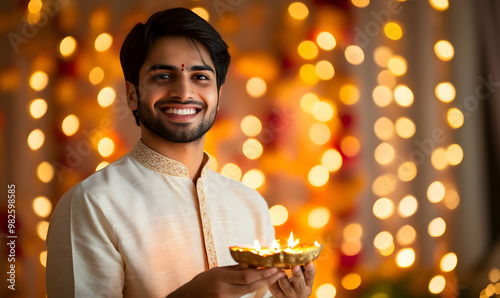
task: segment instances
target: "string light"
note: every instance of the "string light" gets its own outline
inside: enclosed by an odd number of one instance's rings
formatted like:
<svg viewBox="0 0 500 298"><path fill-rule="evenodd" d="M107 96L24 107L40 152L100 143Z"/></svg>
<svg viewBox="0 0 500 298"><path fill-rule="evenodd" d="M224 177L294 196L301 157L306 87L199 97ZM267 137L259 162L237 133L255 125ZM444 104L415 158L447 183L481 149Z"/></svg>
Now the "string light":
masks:
<svg viewBox="0 0 500 298"><path fill-rule="evenodd" d="M30 78L30 84L31 88L37 91L40 91L44 89L47 85L49 81L48 75L45 72L41 71L35 71Z"/></svg>
<svg viewBox="0 0 500 298"><path fill-rule="evenodd" d="M403 33L403 31L400 25L394 22L388 22L384 27L384 32L387 37L392 40L398 40L402 37Z"/></svg>
<svg viewBox="0 0 500 298"><path fill-rule="evenodd" d="M111 47L113 40L112 36L110 34L106 33L101 33L96 39L94 45L95 49L99 52L103 52L107 50Z"/></svg>
<svg viewBox="0 0 500 298"><path fill-rule="evenodd" d="M375 87L372 93L372 97L374 101L375 104L380 107L385 107L389 105L392 100L392 93L390 89L388 87L379 85Z"/></svg>
<svg viewBox="0 0 500 298"><path fill-rule="evenodd" d="M263 151L263 147L261 143L257 140L253 138L248 138L244 143L242 147L243 154L249 159L253 160L258 158L262 155Z"/></svg>
<svg viewBox="0 0 500 298"><path fill-rule="evenodd" d="M454 55L454 49L452 45L449 41L443 40L441 40L435 43L434 49L436 56L443 61L448 61L452 59Z"/></svg>
<svg viewBox="0 0 500 298"><path fill-rule="evenodd" d="M109 162L103 161L99 163L95 170L96 172L99 171L104 168L108 165L109 165Z"/></svg>
<svg viewBox="0 0 500 298"><path fill-rule="evenodd" d="M250 188L257 189L261 187L264 184L265 180L265 176L263 172L257 169L252 169L243 175L242 179L242 183L250 187Z"/></svg>
<svg viewBox="0 0 500 298"><path fill-rule="evenodd" d="M114 151L115 146L113 141L109 138L107 137L105 137L101 139L98 144L98 150L99 154L103 157L108 157L112 155Z"/></svg>
<svg viewBox="0 0 500 298"><path fill-rule="evenodd" d="M378 46L374 51L373 56L375 61L377 65L384 68L388 67L388 64L393 55L393 52L391 48L384 46Z"/></svg>
<svg viewBox="0 0 500 298"><path fill-rule="evenodd" d="M316 45L313 41L307 40L305 40L300 43L298 47L298 52L301 57L308 60L315 59L318 54L318 49Z"/></svg>
<svg viewBox="0 0 500 298"><path fill-rule="evenodd" d="M29 146L31 150L35 151L39 149L43 144L45 139L45 136L42 130L38 129L34 129L29 135L27 140L28 146Z"/></svg>
<svg viewBox="0 0 500 298"><path fill-rule="evenodd" d="M324 185L328 182L329 178L329 172L327 168L323 166L319 165L315 165L309 172L308 176L308 180L311 185L316 187L320 187Z"/></svg>
<svg viewBox="0 0 500 298"><path fill-rule="evenodd" d="M428 226L428 232L431 237L439 237L443 235L445 233L446 229L446 225L445 221L441 217L437 217L430 222Z"/></svg>
<svg viewBox="0 0 500 298"><path fill-rule="evenodd" d="M381 140L390 140L394 135L394 126L392 122L389 118L385 117L381 117L375 122L374 127L374 132L377 137Z"/></svg>
<svg viewBox="0 0 500 298"><path fill-rule="evenodd" d="M313 116L317 121L324 122L330 121L333 117L335 113L334 103L327 101L318 101L313 105L312 112Z"/></svg>
<svg viewBox="0 0 500 298"><path fill-rule="evenodd" d="M324 60L323 60L316 62L315 70L318 77L322 80L329 80L333 78L335 73L333 65L328 61Z"/></svg>
<svg viewBox="0 0 500 298"><path fill-rule="evenodd" d="M341 150L344 154L344 155L348 157L352 157L356 156L359 152L361 147L361 145L359 141L356 137L348 135L343 138L342 139L340 146Z"/></svg>
<svg viewBox="0 0 500 298"><path fill-rule="evenodd" d="M386 165L390 163L394 158L395 154L395 150L394 149L390 144L386 143L380 143L376 148L374 152L374 156L376 161L380 164L382 165Z"/></svg>
<svg viewBox="0 0 500 298"><path fill-rule="evenodd" d="M326 284L322 284L317 288L315 293L317 298L334 298L336 295L337 291L334 285L329 283L324 283Z"/></svg>
<svg viewBox="0 0 500 298"><path fill-rule="evenodd" d="M358 65L362 63L364 60L364 53L362 49L359 46L355 45L349 45L345 50L345 54L346 60L350 63L354 65Z"/></svg>
<svg viewBox="0 0 500 298"><path fill-rule="evenodd" d="M291 17L297 20L303 20L308 16L309 12L309 11L306 5L300 2L295 2L291 4L290 4L288 8L288 11Z"/></svg>
<svg viewBox="0 0 500 298"><path fill-rule="evenodd" d="M67 57L74 53L74 52L76 48L76 41L72 36L68 36L61 40L61 41L59 45L59 49L61 54L63 57Z"/></svg>
<svg viewBox="0 0 500 298"><path fill-rule="evenodd" d="M402 199L398 205L398 214L402 217L404 218L412 216L417 211L418 207L418 202L415 197L411 195L407 195Z"/></svg>
<svg viewBox="0 0 500 298"><path fill-rule="evenodd" d="M241 129L244 134L250 137L254 137L258 135L261 132L262 128L262 124L260 120L256 116L252 115L246 115L242 120L240 124Z"/></svg>
<svg viewBox="0 0 500 298"><path fill-rule="evenodd" d="M233 163L228 163L224 165L221 170L221 175L222 175L237 181L241 181L240 180L242 176L242 172L240 168L240 167Z"/></svg>
<svg viewBox="0 0 500 298"><path fill-rule="evenodd" d="M262 78L258 77L252 77L247 81L246 88L248 94L253 97L256 98L263 96L266 93L267 89L267 85L265 81Z"/></svg>
<svg viewBox="0 0 500 298"><path fill-rule="evenodd" d="M311 227L316 229L320 229L325 227L328 222L330 218L330 211L325 207L317 207L310 212L308 218L308 222Z"/></svg>
<svg viewBox="0 0 500 298"><path fill-rule="evenodd" d="M67 116L66 116L62 122L62 125L61 125L63 133L67 136L71 136L75 134L78 131L79 127L79 120L77 116L72 114Z"/></svg>
<svg viewBox="0 0 500 298"><path fill-rule="evenodd" d="M34 199L32 204L33 210L35 214L41 217L47 217L52 211L52 204L49 199L43 196L41 196Z"/></svg>
<svg viewBox="0 0 500 298"><path fill-rule="evenodd" d="M114 89L113 88L108 86L109 87L105 87L98 93L97 100L99 105L104 108L108 107L114 103L116 97L116 93Z"/></svg>
<svg viewBox="0 0 500 298"><path fill-rule="evenodd" d="M275 226L279 226L284 224L288 219L288 211L286 207L282 205L278 204L273 206L269 209L269 211L272 223Z"/></svg>
<svg viewBox="0 0 500 298"><path fill-rule="evenodd" d="M31 102L29 110L30 110L30 114L34 119L38 119L44 116L47 110L47 106L48 108L46 101L43 99L40 98L36 99Z"/></svg>
<svg viewBox="0 0 500 298"><path fill-rule="evenodd" d="M37 175L40 180L45 183L46 183L50 182L53 178L54 174L54 170L53 166L49 163L45 161L41 163L40 163L38 167L37 168Z"/></svg>
<svg viewBox="0 0 500 298"><path fill-rule="evenodd" d="M394 211L394 205L393 201L388 198L380 198L374 203L373 208L373 213L377 218L382 219L386 219L393 215Z"/></svg>
<svg viewBox="0 0 500 298"><path fill-rule="evenodd" d="M341 279L341 284L345 289L350 290L354 290L360 286L362 281L360 275L356 273L350 273L346 275Z"/></svg>
<svg viewBox="0 0 500 298"><path fill-rule="evenodd" d="M337 150L333 149L328 149L328 150L324 152L321 158L321 165L328 169L328 171L333 172L334 172L340 169L342 165L342 157L340 153Z"/></svg>
<svg viewBox="0 0 500 298"><path fill-rule="evenodd" d="M343 104L348 105L352 105L358 102L359 98L360 97L358 88L355 85L351 84L346 84L341 87L339 91L339 97Z"/></svg>
<svg viewBox="0 0 500 298"><path fill-rule="evenodd" d="M96 85L102 82L104 78L104 74L105 76L103 69L99 67L95 67L90 71L89 76L89 81L94 85Z"/></svg>
<svg viewBox="0 0 500 298"><path fill-rule="evenodd" d="M307 84L312 85L316 84L319 80L319 78L317 75L315 66L311 64L305 64L300 68L299 73L301 80Z"/></svg>
<svg viewBox="0 0 500 298"><path fill-rule="evenodd" d="M413 93L410 88L405 85L401 84L394 89L394 97L397 104L403 107L407 107L411 106L414 100L414 96Z"/></svg>
<svg viewBox="0 0 500 298"><path fill-rule="evenodd" d="M393 56L393 57L389 59L387 66L390 71L396 76L401 76L406 73L407 69L407 65L406 61L403 57L399 56Z"/></svg>
<svg viewBox="0 0 500 298"><path fill-rule="evenodd" d="M310 138L312 142L318 145L323 145L327 143L330 139L331 135L330 128L324 123L319 122L314 124L310 127L309 134Z"/></svg>
<svg viewBox="0 0 500 298"><path fill-rule="evenodd" d="M439 275L435 276L434 276L429 283L429 291L433 294L437 294L441 293L444 289L446 285L446 281L444 277L445 276Z"/></svg>
<svg viewBox="0 0 500 298"><path fill-rule="evenodd" d="M301 97L300 103L302 110L308 113L312 113L313 111L313 107L315 104L316 103L320 101L319 97L314 93L308 92Z"/></svg>
<svg viewBox="0 0 500 298"><path fill-rule="evenodd" d="M416 254L415 256L415 251L411 248L402 248L396 255L396 263L398 267L405 268L410 267L415 262Z"/></svg>
<svg viewBox="0 0 500 298"><path fill-rule="evenodd" d="M206 21L208 22L210 20L210 16L207 10L202 7L195 7L192 9L191 10Z"/></svg>
<svg viewBox="0 0 500 298"><path fill-rule="evenodd" d="M336 47L336 41L334 36L330 33L326 31L323 31L318 34L316 38L316 42L321 49L329 51Z"/></svg>

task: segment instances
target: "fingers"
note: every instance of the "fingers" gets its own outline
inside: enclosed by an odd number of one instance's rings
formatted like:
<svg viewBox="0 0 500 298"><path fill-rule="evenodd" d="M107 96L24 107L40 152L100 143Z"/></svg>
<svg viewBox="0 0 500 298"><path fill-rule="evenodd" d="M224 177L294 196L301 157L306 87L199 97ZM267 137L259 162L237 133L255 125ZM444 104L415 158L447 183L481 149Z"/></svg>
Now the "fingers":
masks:
<svg viewBox="0 0 500 298"><path fill-rule="evenodd" d="M305 279L305 283L308 287L312 287L315 275L315 267L313 263L314 262L309 262L304 266L305 268L304 275Z"/></svg>

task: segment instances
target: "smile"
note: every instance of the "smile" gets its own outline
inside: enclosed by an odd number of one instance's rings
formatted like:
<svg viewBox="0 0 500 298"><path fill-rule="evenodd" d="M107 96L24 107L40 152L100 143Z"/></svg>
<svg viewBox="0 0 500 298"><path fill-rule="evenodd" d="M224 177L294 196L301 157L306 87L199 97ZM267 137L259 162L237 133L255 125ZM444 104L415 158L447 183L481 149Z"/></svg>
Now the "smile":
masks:
<svg viewBox="0 0 500 298"><path fill-rule="evenodd" d="M163 111L167 114L184 115L191 115L196 114L196 109L197 108L176 109L178 108L168 108Z"/></svg>

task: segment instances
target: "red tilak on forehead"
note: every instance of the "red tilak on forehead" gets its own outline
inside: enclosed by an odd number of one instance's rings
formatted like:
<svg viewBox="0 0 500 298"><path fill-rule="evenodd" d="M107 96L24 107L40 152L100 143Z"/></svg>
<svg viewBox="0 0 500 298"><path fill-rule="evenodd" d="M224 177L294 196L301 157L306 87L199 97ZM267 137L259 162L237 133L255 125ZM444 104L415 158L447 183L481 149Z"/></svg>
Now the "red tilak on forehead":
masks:
<svg viewBox="0 0 500 298"><path fill-rule="evenodd" d="M181 71L184 71L184 64L180 65L182 66Z"/></svg>

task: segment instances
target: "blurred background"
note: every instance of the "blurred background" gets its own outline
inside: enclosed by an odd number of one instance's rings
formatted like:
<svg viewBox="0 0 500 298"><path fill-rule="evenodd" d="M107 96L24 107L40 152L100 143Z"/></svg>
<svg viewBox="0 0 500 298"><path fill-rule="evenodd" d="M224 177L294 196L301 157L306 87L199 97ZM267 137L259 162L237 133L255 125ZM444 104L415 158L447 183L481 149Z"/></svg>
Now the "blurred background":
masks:
<svg viewBox="0 0 500 298"><path fill-rule="evenodd" d="M1 275L1 297L45 297L46 235L51 214L61 195L79 181L128 152L139 138L139 130L126 104L124 82L118 57L122 42L131 28L158 10L180 6L191 9L211 23L229 44L233 60L222 92L220 113L206 141L206 151L214 158L213 169L256 189L266 198L278 238L287 239L291 230L301 243L317 241L325 245L318 261L313 297L500 297L500 61L500 2L492 0L304 0L299 2L280 0L119 1L25 0L0 2L0 95L1 180L4 191L0 205L0 267L7 273L15 263L15 291L9 290L9 274ZM8 258L11 253L8 237L16 236L15 261ZM8 229L8 212L15 208L15 230ZM9 189L15 189L15 204L8 206Z"/></svg>

